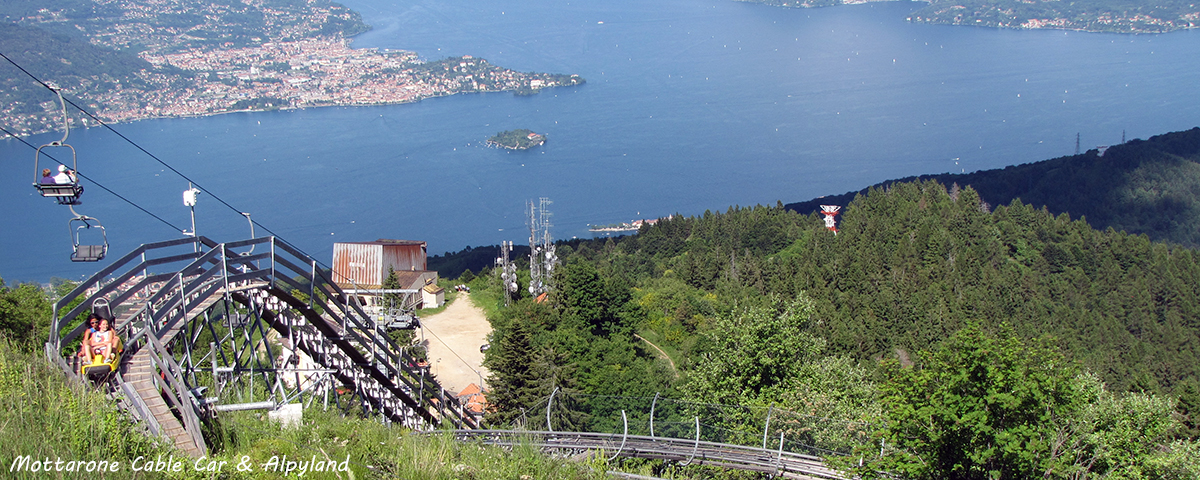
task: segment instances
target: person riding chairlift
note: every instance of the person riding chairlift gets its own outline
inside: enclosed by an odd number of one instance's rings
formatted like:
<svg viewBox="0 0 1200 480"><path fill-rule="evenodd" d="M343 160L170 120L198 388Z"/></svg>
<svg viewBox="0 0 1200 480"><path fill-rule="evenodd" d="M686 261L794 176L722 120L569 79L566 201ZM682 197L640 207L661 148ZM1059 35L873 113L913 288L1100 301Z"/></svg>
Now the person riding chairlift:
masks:
<svg viewBox="0 0 1200 480"><path fill-rule="evenodd" d="M75 172L71 170L65 165L59 165L58 168L59 173L54 176L54 183L61 184L74 184L78 182Z"/></svg>

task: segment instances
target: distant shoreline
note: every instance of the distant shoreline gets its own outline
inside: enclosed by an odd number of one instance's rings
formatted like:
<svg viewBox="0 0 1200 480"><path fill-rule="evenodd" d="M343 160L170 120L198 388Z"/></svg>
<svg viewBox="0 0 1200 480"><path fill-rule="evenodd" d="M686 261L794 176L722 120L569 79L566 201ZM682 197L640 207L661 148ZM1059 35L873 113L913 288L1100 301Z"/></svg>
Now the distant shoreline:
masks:
<svg viewBox="0 0 1200 480"><path fill-rule="evenodd" d="M913 3L927 4L906 17L907 21L913 23L1000 28L1020 30L1058 30L1097 33L1140 34L1166 33L1200 28L1200 9L1195 4L1179 0L1164 0L1158 3L1147 2L1121 10L1087 10L1086 5L1062 2L1028 2L1021 0L998 0L988 3L966 4L958 2L931 0L907 0ZM760 4L784 8L817 8L887 2L901 2L906 0L734 0L739 2Z"/></svg>
<svg viewBox="0 0 1200 480"><path fill-rule="evenodd" d="M435 94L407 100L361 103L341 103L295 106L284 106L266 109L258 109L254 108L173 115L150 115L124 118L119 120L102 120L103 124L98 124L92 119L86 124L73 121L71 127L75 129L80 128L86 129L135 123L140 121L157 120L204 118L229 114L246 113L257 113L279 111L291 111L311 109L340 107L346 108L390 106L410 104L415 104L425 100L451 97L455 95L509 93L513 92L517 89L506 89L491 91L464 91ZM19 132L10 138L24 138L59 131L54 129L43 129L38 131L28 132Z"/></svg>
<svg viewBox="0 0 1200 480"><path fill-rule="evenodd" d="M360 107L372 107L409 104L414 104L424 100L449 97L462 94L482 94L511 92L511 90L500 90L491 92L457 92L435 95L408 100L389 102L355 103L290 106L267 109L245 109L189 114L162 116L149 116L110 122L106 121L104 125L116 125L148 120L182 119L211 117L228 114L245 113L255 113L279 111L290 111L337 107L349 108ZM100 128L100 125L88 125L83 128ZM49 131L29 134L34 135L50 132Z"/></svg>

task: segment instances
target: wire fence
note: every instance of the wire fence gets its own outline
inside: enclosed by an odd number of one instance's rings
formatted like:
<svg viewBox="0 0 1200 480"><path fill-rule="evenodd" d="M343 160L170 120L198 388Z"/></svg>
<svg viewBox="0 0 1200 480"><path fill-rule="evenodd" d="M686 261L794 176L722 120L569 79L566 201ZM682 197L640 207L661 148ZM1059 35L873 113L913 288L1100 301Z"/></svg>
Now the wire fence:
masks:
<svg viewBox="0 0 1200 480"><path fill-rule="evenodd" d="M660 396L638 397L592 395L556 390L553 394L526 409L521 419L522 429L623 434L706 441L821 456L849 455L854 447L870 442L870 432L875 428L870 423L817 416L771 407L699 403Z"/></svg>

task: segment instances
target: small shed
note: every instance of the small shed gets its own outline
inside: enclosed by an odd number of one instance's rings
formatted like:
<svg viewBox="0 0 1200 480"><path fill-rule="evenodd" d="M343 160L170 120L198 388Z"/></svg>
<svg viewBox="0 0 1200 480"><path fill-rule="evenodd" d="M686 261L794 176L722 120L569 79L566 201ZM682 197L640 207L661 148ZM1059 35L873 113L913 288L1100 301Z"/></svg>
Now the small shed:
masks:
<svg viewBox="0 0 1200 480"><path fill-rule="evenodd" d="M422 298L423 308L427 309L432 308L437 308L441 306L445 303L445 289L432 282L428 282L422 289Z"/></svg>
<svg viewBox="0 0 1200 480"><path fill-rule="evenodd" d="M438 279L437 271L426 270L427 243L423 241L380 239L370 242L334 242L333 267L333 279L349 298L338 298L342 301L357 303L369 314L376 314L388 308L433 308L444 303L444 293L436 286ZM394 270L399 281L399 291L384 291L382 285L390 270ZM383 300L384 292L402 295L402 305L387 305ZM425 288L430 285L435 286L430 293Z"/></svg>
<svg viewBox="0 0 1200 480"><path fill-rule="evenodd" d="M381 239L371 242L334 242L333 263L334 282L344 289L379 289L390 268L398 272L423 272L427 270L427 243L423 241Z"/></svg>

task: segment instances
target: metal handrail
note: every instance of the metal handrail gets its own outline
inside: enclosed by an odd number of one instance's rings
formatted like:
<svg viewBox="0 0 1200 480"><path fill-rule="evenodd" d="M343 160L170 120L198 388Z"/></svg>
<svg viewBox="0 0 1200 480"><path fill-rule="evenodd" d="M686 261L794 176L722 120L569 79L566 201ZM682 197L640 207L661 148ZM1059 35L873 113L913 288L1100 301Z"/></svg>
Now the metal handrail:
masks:
<svg viewBox="0 0 1200 480"><path fill-rule="evenodd" d="M821 479L843 479L847 477L825 465L821 457L741 445L665 437L588 432L536 431L516 430L455 430L449 433L459 440L478 441L485 444L507 446L530 445L542 448L576 450L616 451L620 456L680 461L691 459L698 464L710 464L746 470L792 474Z"/></svg>
<svg viewBox="0 0 1200 480"><path fill-rule="evenodd" d="M178 405L188 431L202 448L199 424L204 412L188 388L181 369L164 345L165 335L188 317L193 309L239 282L265 282L264 288L308 320L297 326L329 340L332 350L320 355L330 362L338 354L359 373L339 374L343 381L358 385L371 402L394 418L405 419L407 410L416 412L432 425L449 420L457 427L478 427L475 421L452 393L430 383L422 369L412 367L416 361L387 336L373 328L369 317L358 304L345 304L329 300L345 294L315 262L297 249L272 236L219 244L201 236L142 245L90 277L54 304L51 335L46 344L47 359L74 375L63 357L62 346L80 336L86 327L83 323L61 336L68 323L91 307L90 299L105 297L118 309L141 292L150 295L119 315L124 321L114 326L125 333L126 359L145 347L156 370L163 372L162 390ZM231 250L268 244L270 248L245 257ZM150 267L187 262L172 273L152 273ZM164 250L192 244L200 248L183 253ZM291 295L292 288L309 296L306 302ZM69 305L89 293L89 300L68 309ZM271 319L274 328L288 328Z"/></svg>
<svg viewBox="0 0 1200 480"><path fill-rule="evenodd" d="M163 389L176 406L184 423L184 427L195 444L201 451L206 450L206 445L201 433L200 418L200 407L181 377L182 369L174 360L167 349L153 336L147 336L151 348L148 352L153 365L163 372L163 379L172 387ZM150 376L157 381L157 375Z"/></svg>
<svg viewBox="0 0 1200 480"><path fill-rule="evenodd" d="M201 243L207 245L216 245L203 236L141 245L132 251L82 282L53 304L52 322L49 343L55 347L54 351L59 351L64 343L72 341L86 329L86 325L82 324L71 330L65 339L60 335L65 323L77 317L90 306L87 301L77 305L65 314L60 315L61 311L89 290L96 288L105 294L109 293L118 288L138 271L154 265L146 262L143 255L154 250L189 244ZM118 277L125 280L119 283L114 281L105 285L103 280L118 270L139 258L144 259L130 269L127 273ZM180 255L179 257L187 257L190 255Z"/></svg>

